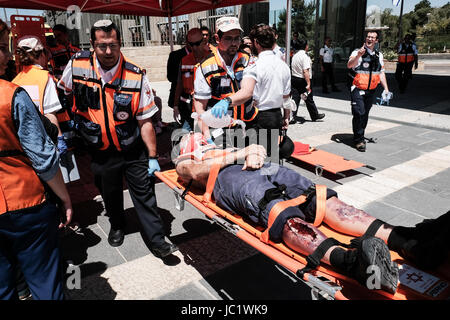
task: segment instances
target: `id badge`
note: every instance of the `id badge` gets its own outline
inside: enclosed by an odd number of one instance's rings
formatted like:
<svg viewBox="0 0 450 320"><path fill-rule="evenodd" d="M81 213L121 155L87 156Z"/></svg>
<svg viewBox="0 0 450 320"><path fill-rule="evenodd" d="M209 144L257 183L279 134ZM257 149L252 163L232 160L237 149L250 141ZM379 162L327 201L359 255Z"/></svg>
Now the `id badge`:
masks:
<svg viewBox="0 0 450 320"><path fill-rule="evenodd" d="M226 78L221 78L221 81L220 86L222 87L226 87L230 86L230 79Z"/></svg>
<svg viewBox="0 0 450 320"><path fill-rule="evenodd" d="M365 91L364 90L360 90L359 92L361 96L364 95L365 95Z"/></svg>

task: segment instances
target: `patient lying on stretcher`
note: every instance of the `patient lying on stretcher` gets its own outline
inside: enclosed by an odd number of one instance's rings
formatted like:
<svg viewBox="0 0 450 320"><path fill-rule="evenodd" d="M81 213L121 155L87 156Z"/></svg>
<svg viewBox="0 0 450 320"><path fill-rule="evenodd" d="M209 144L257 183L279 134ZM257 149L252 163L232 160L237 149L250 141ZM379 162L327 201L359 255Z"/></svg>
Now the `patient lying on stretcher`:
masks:
<svg viewBox="0 0 450 320"><path fill-rule="evenodd" d="M371 273L367 272L369 266L376 266L380 270L378 282L381 289L395 294L398 282L398 266L391 260L389 248L422 268L431 269L442 263L447 257L450 246L450 212L430 222L423 222L414 227L395 227L373 217L362 210L357 209L339 200L335 191L327 189L325 214L322 222L336 231L361 238L355 244L354 248L346 249L338 242L329 239L317 228L312 225L316 212L316 197L314 192L310 192L306 202L298 206L286 208L278 215L269 230L270 241L278 242L282 241L291 249L334 267L366 286ZM226 152L214 150L215 145L210 145L200 133L191 133L183 136L178 146L180 155L176 161L176 170L181 180L205 188L213 163L220 167L213 191L215 202L221 208L247 217L255 223L267 227L269 214L274 205L279 202L296 198L315 187L312 182L291 169L271 163L265 163L266 149L259 145L253 145L237 150L227 148Z"/></svg>

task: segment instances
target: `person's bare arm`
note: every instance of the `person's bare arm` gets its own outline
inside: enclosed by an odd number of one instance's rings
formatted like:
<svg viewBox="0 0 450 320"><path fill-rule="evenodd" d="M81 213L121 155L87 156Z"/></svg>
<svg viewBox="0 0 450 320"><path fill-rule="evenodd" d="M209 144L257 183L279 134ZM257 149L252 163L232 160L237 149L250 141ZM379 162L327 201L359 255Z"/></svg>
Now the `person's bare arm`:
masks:
<svg viewBox="0 0 450 320"><path fill-rule="evenodd" d="M142 139L148 151L148 155L151 157L155 157L157 155L156 140L156 136L151 119L152 118L147 118L149 119L142 120L138 120L138 124L140 128L141 134Z"/></svg>
<svg viewBox="0 0 450 320"><path fill-rule="evenodd" d="M240 105L252 98L254 89L256 84L256 80L250 77L246 77L242 79L241 84L241 89L231 96L232 102L230 106Z"/></svg>
<svg viewBox="0 0 450 320"><path fill-rule="evenodd" d="M70 223L72 219L73 211L72 207L71 200L64 182L60 169L58 169L56 175L52 179L45 181L48 185L57 196L61 199L63 206L66 221L64 223L60 223L59 228L65 227Z"/></svg>
<svg viewBox="0 0 450 320"><path fill-rule="evenodd" d="M182 93L183 89L183 85L181 75L181 69L179 69L178 76L177 84L175 93L174 97L173 116L174 120L178 123L180 124L179 119L179 106L178 108L179 103L179 99Z"/></svg>
<svg viewBox="0 0 450 320"><path fill-rule="evenodd" d="M386 73L382 72L380 74L380 81L385 91L389 92L389 90L385 74Z"/></svg>
<svg viewBox="0 0 450 320"><path fill-rule="evenodd" d="M195 111L199 116L206 111L207 104L208 100L204 99L204 100L195 99L194 97L193 103ZM200 118L198 118L197 123L198 121L198 125L201 129L202 133L206 139L212 138L211 137L210 132L208 126L202 122Z"/></svg>
<svg viewBox="0 0 450 320"><path fill-rule="evenodd" d="M62 134L57 118L55 113L47 113L49 114L45 114L45 117L50 120L50 122L56 126L58 130L58 136L61 136Z"/></svg>
<svg viewBox="0 0 450 320"><path fill-rule="evenodd" d="M221 169L236 162L244 162L242 170L255 170L260 168L263 166L266 156L266 152L265 148L259 145L251 145L235 152L228 153L224 156L200 161L191 159L180 161L176 167L176 171L180 178L185 181L189 181L192 179L201 185L205 186L212 167L215 163L219 163Z"/></svg>
<svg viewBox="0 0 450 320"><path fill-rule="evenodd" d="M308 92L311 92L311 88L310 75L309 69L304 69L303 72L304 78L307 84L306 88Z"/></svg>

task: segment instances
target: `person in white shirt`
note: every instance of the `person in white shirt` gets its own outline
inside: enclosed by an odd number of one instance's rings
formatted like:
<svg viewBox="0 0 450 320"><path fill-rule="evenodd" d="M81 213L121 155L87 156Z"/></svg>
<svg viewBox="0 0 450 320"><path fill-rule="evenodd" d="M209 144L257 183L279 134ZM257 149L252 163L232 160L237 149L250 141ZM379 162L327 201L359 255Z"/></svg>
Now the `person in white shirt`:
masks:
<svg viewBox="0 0 450 320"><path fill-rule="evenodd" d="M306 39L300 39L298 46L300 50L293 56L291 66L292 76L291 80L292 90L292 98L299 107L301 96L306 97L305 102L308 112L313 122L325 117L325 114L319 113L314 101L311 85L312 73L312 63L310 58L307 53L308 49L308 45ZM297 122L302 122L298 116L297 118L298 107L290 123L293 124Z"/></svg>
<svg viewBox="0 0 450 320"><path fill-rule="evenodd" d="M229 97L229 103L224 100L219 101L212 109L213 115L222 116L229 107L241 104L249 99L253 97L253 103L258 109L258 114L256 120L256 131L261 133L260 129L271 129L278 130L276 135L277 139L281 129L287 130L289 124L291 83L289 67L273 51L273 46L275 42L275 34L273 30L269 25L261 25L254 26L250 32L250 38L253 44L252 47L254 53L258 55L256 62L244 69L243 78L241 82L241 89ZM268 136L266 141L271 141L271 130L267 130Z"/></svg>
<svg viewBox="0 0 450 320"><path fill-rule="evenodd" d="M321 66L322 78L322 93L329 93L327 85L327 80L329 79L332 89L332 91L339 92L341 91L336 87L335 83L334 74L334 50L331 46L333 40L329 37L326 37L324 47L321 48L319 52L319 61Z"/></svg>

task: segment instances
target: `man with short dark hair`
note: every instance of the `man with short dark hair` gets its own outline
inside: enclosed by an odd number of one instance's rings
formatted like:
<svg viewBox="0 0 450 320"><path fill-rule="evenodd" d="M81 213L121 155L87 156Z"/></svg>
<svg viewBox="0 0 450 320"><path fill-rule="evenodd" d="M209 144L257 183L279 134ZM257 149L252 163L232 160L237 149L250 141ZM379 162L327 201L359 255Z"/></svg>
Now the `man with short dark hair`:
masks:
<svg viewBox="0 0 450 320"><path fill-rule="evenodd" d="M328 79L329 79L333 92L340 92L340 90L336 87L335 83L334 74L334 50L331 45L333 40L329 37L325 37L324 46L320 49L319 54L319 61L321 66L322 78L322 93L329 93L327 86Z"/></svg>
<svg viewBox="0 0 450 320"><path fill-rule="evenodd" d="M177 50L170 52L167 62L167 78L170 83L171 81L170 94L169 92L168 105L172 109L174 106L174 101L178 80L178 73L181 61L182 58L189 54L191 49L189 45L187 44L181 48Z"/></svg>
<svg viewBox="0 0 450 320"><path fill-rule="evenodd" d="M384 89L383 94L389 94L388 86L384 70L384 65L383 54L374 48L378 42L379 35L377 31L368 31L366 35L365 41L362 47L353 51L347 63L347 67L352 70L353 77L350 89L351 93L351 103L353 119L352 118L353 136L353 141L356 149L361 152L366 152L366 143L364 134L366 129L369 117L369 113L373 104L375 90L380 82Z"/></svg>
<svg viewBox="0 0 450 320"><path fill-rule="evenodd" d="M194 108L199 115L213 106L220 100L225 99L232 94L239 90L243 74L244 69L248 66L250 58L248 54L238 51L239 46L241 42L241 34L242 30L237 17L221 17L216 22L216 31L215 38L218 45L205 59L196 69L194 85ZM251 98L241 104L233 107L230 111L232 118L245 121L248 128L254 126L254 120L258 111L253 107ZM213 143L208 127L199 119L198 124L210 143Z"/></svg>
<svg viewBox="0 0 450 320"><path fill-rule="evenodd" d="M406 89L409 79L411 79L413 66L417 69L418 65L418 53L417 46L413 43L412 39L412 35L406 34L403 42L399 44L398 51L398 60L396 68L395 77L398 83L400 93L404 93Z"/></svg>
<svg viewBox="0 0 450 320"><path fill-rule="evenodd" d="M319 113L317 108L313 99L313 94L311 85L312 71L312 65L311 58L307 55L308 47L307 39L299 39L297 47L298 45L299 50L293 57L291 64L292 78L291 77L292 89L292 98L298 106L290 123L294 124L297 122L301 122L297 116L297 114L300 104L300 99L304 99L307 109L312 121L314 122L325 117L325 114Z"/></svg>
<svg viewBox="0 0 450 320"><path fill-rule="evenodd" d="M194 78L195 66L203 60L209 52L209 46L202 34L201 30L198 28L191 28L187 34L187 42L192 50L188 55L182 58L180 68L178 74L177 86L174 101L173 112L175 121L182 125L183 128L189 131L194 130L193 121L191 117L192 111L192 97L194 90Z"/></svg>
<svg viewBox="0 0 450 320"><path fill-rule="evenodd" d="M57 79L60 79L62 73L71 57L77 52L81 50L77 47L72 45L69 39L69 35L66 26L61 24L57 24L52 28L53 32L56 42L56 46L49 48L52 56L50 63L53 69L53 73Z"/></svg>
<svg viewBox="0 0 450 320"><path fill-rule="evenodd" d="M212 110L213 115L217 117L221 117L228 112L229 107L241 104L253 97L253 105L258 108L258 114L255 119L256 123L255 127L259 137L261 129L268 129L267 134L267 141L271 141L271 129L278 130L278 135L281 135L281 129L287 130L289 123L289 119L291 103L290 94L291 90L290 71L286 63L279 59L273 51L273 47L275 43L275 33L271 27L265 24L261 24L253 27L250 32L249 37L252 43L252 52L259 57L255 63L244 69L240 90L232 95L227 97L228 101L224 99L215 104ZM270 143L266 148L270 155Z"/></svg>
<svg viewBox="0 0 450 320"><path fill-rule="evenodd" d="M86 144L92 157L91 168L94 174L96 184L102 196L106 211L110 218L111 227L108 237L109 244L114 247L120 246L124 240L125 221L123 204L123 177L125 176L134 205L144 233L150 243L150 250L156 256L162 258L177 250L176 246L166 242L162 220L157 210L154 172L160 170L156 146L156 137L151 118L158 110L154 98L151 87L144 70L129 60L121 53L120 32L116 25L111 20L99 20L91 28L91 44L94 52L82 51L76 54L66 68L58 85L68 93L73 92L74 98L74 119L78 133Z"/></svg>

